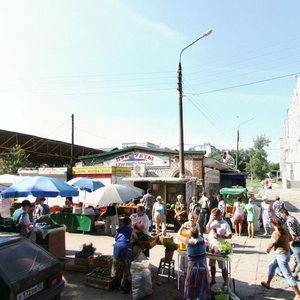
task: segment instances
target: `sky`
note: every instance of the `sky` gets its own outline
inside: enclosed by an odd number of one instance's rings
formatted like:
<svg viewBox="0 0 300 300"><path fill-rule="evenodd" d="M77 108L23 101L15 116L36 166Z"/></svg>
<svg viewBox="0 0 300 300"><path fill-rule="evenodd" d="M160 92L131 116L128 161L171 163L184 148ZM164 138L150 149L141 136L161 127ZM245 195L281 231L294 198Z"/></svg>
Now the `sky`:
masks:
<svg viewBox="0 0 300 300"><path fill-rule="evenodd" d="M0 99L1 109L0 128L71 143L71 114L75 116L75 144L96 148L121 147L121 143L134 142L141 143L148 142L178 150L179 138L177 71L180 52L210 28L213 32L182 52L184 131L185 149L206 143L210 143L219 149L236 149L237 128L240 132L240 148L246 149L252 147L256 138L263 135L272 141L267 149L269 161L279 162L279 140L296 82L295 74L300 73L300 2L275 0L212 0L208 1L148 0L43 0L11 1L0 0Z"/></svg>

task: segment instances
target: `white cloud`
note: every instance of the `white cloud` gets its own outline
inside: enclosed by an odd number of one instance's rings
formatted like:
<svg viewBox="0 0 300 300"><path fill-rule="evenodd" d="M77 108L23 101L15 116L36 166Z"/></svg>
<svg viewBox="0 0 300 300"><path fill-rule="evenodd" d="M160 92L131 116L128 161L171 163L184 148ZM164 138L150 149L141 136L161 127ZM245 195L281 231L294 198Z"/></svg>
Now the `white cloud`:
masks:
<svg viewBox="0 0 300 300"><path fill-rule="evenodd" d="M139 15L123 4L125 3L121 1L117 1L118 4L132 21L138 26L140 27L144 27L148 30L150 30L159 34L164 37L168 38L169 39L180 41L185 39L185 36L181 33L172 29L164 24L156 21L150 20L140 15Z"/></svg>

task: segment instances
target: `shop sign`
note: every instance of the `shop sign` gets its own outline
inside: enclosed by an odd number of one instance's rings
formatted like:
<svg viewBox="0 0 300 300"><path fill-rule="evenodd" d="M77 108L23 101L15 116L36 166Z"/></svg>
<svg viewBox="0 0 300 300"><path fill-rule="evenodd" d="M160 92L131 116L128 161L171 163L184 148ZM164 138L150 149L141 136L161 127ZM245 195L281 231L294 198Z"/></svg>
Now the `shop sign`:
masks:
<svg viewBox="0 0 300 300"><path fill-rule="evenodd" d="M106 161L105 164L110 165L114 165L118 167L129 167L133 168L136 166L143 166L146 168L169 168L170 166L170 160L168 156L157 156L145 153L139 152L137 153L132 153L124 155L121 155L109 161Z"/></svg>
<svg viewBox="0 0 300 300"><path fill-rule="evenodd" d="M86 167L73 167L72 169L72 173L75 174L112 174L117 175L124 174L122 175L128 174L126 175L131 175L131 171L130 168L121 167L105 166L90 166Z"/></svg>

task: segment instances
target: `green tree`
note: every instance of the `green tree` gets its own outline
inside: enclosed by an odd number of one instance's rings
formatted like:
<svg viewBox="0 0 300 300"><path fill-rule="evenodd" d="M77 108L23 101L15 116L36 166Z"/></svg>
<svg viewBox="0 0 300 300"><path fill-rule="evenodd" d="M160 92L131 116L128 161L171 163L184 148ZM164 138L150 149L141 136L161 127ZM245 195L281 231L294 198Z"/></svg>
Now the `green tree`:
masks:
<svg viewBox="0 0 300 300"><path fill-rule="evenodd" d="M18 169L21 168L29 167L32 165L31 164L25 152L21 147L20 145L16 145L12 148L11 148L9 153L4 153L0 158L0 171L1 173L10 174L17 174Z"/></svg>
<svg viewBox="0 0 300 300"><path fill-rule="evenodd" d="M238 169L242 172L246 172L246 165L248 161L249 163L249 150L241 149L239 150ZM228 150L221 150L217 149L216 151L212 153L209 157L211 157L219 161L223 161L223 156L225 151L226 152ZM236 157L236 150L232 149L228 151L230 157L231 155L234 161L234 165L235 165Z"/></svg>
<svg viewBox="0 0 300 300"><path fill-rule="evenodd" d="M218 149L214 150L216 151L211 152L209 156L207 157L213 158L219 161L222 161L223 157L223 151L222 151Z"/></svg>
<svg viewBox="0 0 300 300"><path fill-rule="evenodd" d="M271 141L264 135L260 136L259 136L254 140L254 144L253 148L250 148L249 153L249 161L246 165L246 169L249 173L253 174L254 178L256 178L260 180L264 179L266 175L269 171L270 169L269 164L267 160L267 153L264 148L268 146L269 145Z"/></svg>

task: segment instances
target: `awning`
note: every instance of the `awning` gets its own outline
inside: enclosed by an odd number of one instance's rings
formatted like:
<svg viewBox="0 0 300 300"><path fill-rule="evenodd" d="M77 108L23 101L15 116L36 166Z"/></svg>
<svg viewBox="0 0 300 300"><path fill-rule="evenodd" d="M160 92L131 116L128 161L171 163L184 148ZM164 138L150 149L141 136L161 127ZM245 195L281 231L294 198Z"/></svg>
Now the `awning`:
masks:
<svg viewBox="0 0 300 300"><path fill-rule="evenodd" d="M239 172L234 168L225 163L219 161L215 159L207 157L204 157L204 158L203 162L205 167L210 167L208 168L216 169L222 171L224 171Z"/></svg>
<svg viewBox="0 0 300 300"><path fill-rule="evenodd" d="M198 178L194 177L187 177L183 178L173 177L128 177L122 179L123 181L134 182L142 182L161 183L181 183L183 184L189 182L196 182Z"/></svg>

